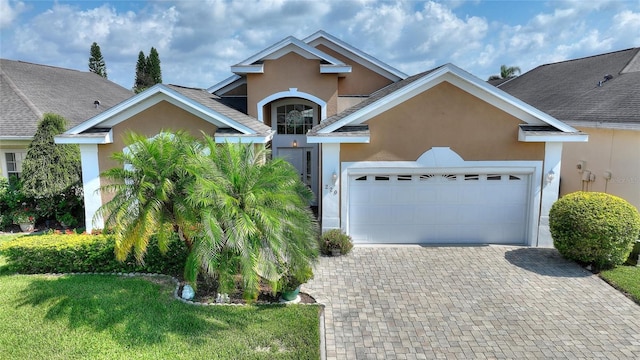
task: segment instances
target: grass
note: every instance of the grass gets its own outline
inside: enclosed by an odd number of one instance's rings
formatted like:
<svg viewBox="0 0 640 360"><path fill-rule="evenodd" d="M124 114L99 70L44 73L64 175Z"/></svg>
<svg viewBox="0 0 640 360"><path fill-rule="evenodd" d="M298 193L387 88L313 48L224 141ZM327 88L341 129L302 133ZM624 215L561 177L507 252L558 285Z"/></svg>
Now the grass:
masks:
<svg viewBox="0 0 640 360"><path fill-rule="evenodd" d="M0 347L3 358L62 359L248 359L319 359L319 307L306 305L280 306L197 306L184 304L171 296L174 286L172 282L158 278L128 278L115 276L87 275L51 276L39 275L0 276Z"/></svg>
<svg viewBox="0 0 640 360"><path fill-rule="evenodd" d="M636 266L620 266L610 270L603 271L599 274L603 279L621 291L629 295L636 303L640 304L640 267Z"/></svg>

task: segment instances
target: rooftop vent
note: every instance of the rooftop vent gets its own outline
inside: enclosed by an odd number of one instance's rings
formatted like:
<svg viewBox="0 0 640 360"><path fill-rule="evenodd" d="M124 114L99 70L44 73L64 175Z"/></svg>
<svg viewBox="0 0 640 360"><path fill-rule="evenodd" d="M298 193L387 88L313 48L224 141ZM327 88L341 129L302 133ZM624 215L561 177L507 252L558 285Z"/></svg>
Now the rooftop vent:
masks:
<svg viewBox="0 0 640 360"><path fill-rule="evenodd" d="M95 108L98 109L100 105L100 101L99 100L95 100L94 103Z"/></svg>
<svg viewBox="0 0 640 360"><path fill-rule="evenodd" d="M600 87L606 82L614 78L613 77L611 74L607 74L605 75L604 76L602 81L601 79L598 83L599 88Z"/></svg>

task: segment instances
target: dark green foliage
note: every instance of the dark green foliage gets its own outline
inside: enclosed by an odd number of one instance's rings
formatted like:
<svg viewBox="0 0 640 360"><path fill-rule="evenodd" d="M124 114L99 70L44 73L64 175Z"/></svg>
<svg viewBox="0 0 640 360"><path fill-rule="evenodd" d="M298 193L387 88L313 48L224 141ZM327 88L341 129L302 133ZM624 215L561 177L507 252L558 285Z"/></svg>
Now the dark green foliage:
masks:
<svg viewBox="0 0 640 360"><path fill-rule="evenodd" d="M510 79L511 78L516 77L516 73L520 74L521 73L521 69L519 67L515 66L511 66L509 67L505 65L501 65L500 71L500 75L494 75L490 76L488 80Z"/></svg>
<svg viewBox="0 0 640 360"><path fill-rule="evenodd" d="M153 47L151 47L149 55L147 58L147 72L151 80L152 85L162 83L161 67L160 64L161 62L157 50Z"/></svg>
<svg viewBox="0 0 640 360"><path fill-rule="evenodd" d="M9 182L5 177L0 177L0 230L12 225L13 223L13 215L15 211L23 208L23 203L26 205L31 203L33 201L26 197L22 192L22 182L18 179L13 179L16 181Z"/></svg>
<svg viewBox="0 0 640 360"><path fill-rule="evenodd" d="M636 208L623 199L609 194L593 192L576 192L565 196L558 200L552 207L550 211L550 228L556 249L566 258L595 265L599 269L621 264L626 261L632 249L634 241L640 237L640 216Z"/></svg>
<svg viewBox="0 0 640 360"><path fill-rule="evenodd" d="M107 78L107 74L106 65L101 52L100 46L94 41L90 49L90 56L88 65L89 67L89 71L97 74L104 78Z"/></svg>
<svg viewBox="0 0 640 360"><path fill-rule="evenodd" d="M40 123L32 141L29 145L23 167L23 186L22 190L26 196L41 198L50 197L67 192L70 188L79 184L81 177L80 154L78 145L54 144L54 136L64 133L67 121L61 116L47 112Z"/></svg>
<svg viewBox="0 0 640 360"><path fill-rule="evenodd" d="M145 57L143 51L139 52L136 68L136 75L134 87L134 91L138 93L154 85L162 82L161 68L159 55L156 49L153 46L150 51L149 56Z"/></svg>
<svg viewBox="0 0 640 360"><path fill-rule="evenodd" d="M8 271L28 274L41 273L98 272L135 272L158 273L177 275L181 273L188 253L182 242L175 235L169 243L167 253L162 254L157 246L151 246L145 257L144 263L137 262L133 256L129 256L122 262L116 260L114 253L115 241L112 235L95 235L81 234L69 235L49 234L51 235L26 236L15 239L0 245L0 251L8 260ZM158 243L155 238L149 242Z"/></svg>
<svg viewBox="0 0 640 360"><path fill-rule="evenodd" d="M143 52L144 51L140 51L138 57L136 68L134 90L137 94L142 91L151 86L151 81L149 75L148 75L146 58Z"/></svg>
<svg viewBox="0 0 640 360"><path fill-rule="evenodd" d="M353 246L352 240L350 236L345 234L339 229L332 229L323 233L320 237L319 242L320 250L323 254L328 255L332 254L332 249L339 249L341 254L348 254L352 250Z"/></svg>

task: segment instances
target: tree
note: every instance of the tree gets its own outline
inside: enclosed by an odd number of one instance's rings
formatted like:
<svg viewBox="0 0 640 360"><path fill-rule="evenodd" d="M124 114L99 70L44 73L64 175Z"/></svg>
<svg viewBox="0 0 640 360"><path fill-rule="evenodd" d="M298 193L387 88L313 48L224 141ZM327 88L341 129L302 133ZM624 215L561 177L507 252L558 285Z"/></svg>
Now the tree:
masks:
<svg viewBox="0 0 640 360"><path fill-rule="evenodd" d="M488 80L510 79L517 76L516 73L520 74L521 73L521 69L520 68L516 66L508 67L505 65L501 65L500 71L500 75L491 75Z"/></svg>
<svg viewBox="0 0 640 360"><path fill-rule="evenodd" d="M92 45L91 44L89 63L89 71L97 74L107 79L107 74L106 65L101 52L100 46L94 41Z"/></svg>
<svg viewBox="0 0 640 360"><path fill-rule="evenodd" d="M134 87L134 92L138 93L151 86L151 81L148 75L147 66L147 61L143 51L140 51L138 57L136 68L136 75Z"/></svg>
<svg viewBox="0 0 640 360"><path fill-rule="evenodd" d="M147 58L147 72L151 80L152 85L162 83L162 79L159 54L155 48L151 47L149 55Z"/></svg>
<svg viewBox="0 0 640 360"><path fill-rule="evenodd" d="M246 298L253 299L257 296L260 280L265 279L277 289L278 280L286 273L300 273L317 257L317 224L307 205L313 194L300 180L294 168L282 159L267 160L267 150L247 144L216 144L213 138L205 136L203 141L199 141L182 132L174 133L162 133L151 139L131 133L126 138L129 151L115 154L113 158L124 166L111 169L101 174L112 182L100 189L114 194L114 198L99 209L98 214L106 219L105 225L114 231L117 258L123 260L132 250L139 261L143 260L150 237L156 235L160 248L165 252L171 234L176 231L189 250L189 254L185 269L185 279L195 286L198 275L202 273L217 278L219 292L228 294L233 287L235 275L241 274Z"/></svg>
<svg viewBox="0 0 640 360"><path fill-rule="evenodd" d="M267 280L274 289L282 276L302 274L318 256L318 226L308 205L314 195L300 180L295 168L282 158L267 160L268 152L264 147L244 144L216 144L215 139L205 135L205 149L206 158L191 170L197 178L188 200L199 210L204 235L197 238L196 250L188 258L212 276L217 278L220 285L218 292L225 293L232 289L234 276L239 273L243 280L244 295L246 299L254 299L258 296L260 280Z"/></svg>
<svg viewBox="0 0 640 360"><path fill-rule="evenodd" d="M78 184L81 179L81 173L80 154L78 145L62 144L54 144L54 136L65 132L67 122L62 116L50 113L45 113L27 150L27 154L23 164L23 171L22 175L23 183L22 191L28 196L39 197L51 197L66 192L69 188Z"/></svg>
<svg viewBox="0 0 640 360"><path fill-rule="evenodd" d="M198 143L183 131L173 134L163 132L151 139L139 134L130 133L125 136L125 142L128 146L127 151L115 153L112 158L122 165L108 170L101 175L112 182L101 187L101 191L114 194L113 198L98 210L98 216L105 218L105 227L113 230L116 242L116 257L123 261L132 250L138 260L142 262L151 236L157 235L159 248L165 252L172 232L176 232L191 252L193 243L190 233L196 221L190 207L185 201L188 187L195 179L186 171L183 165L198 152Z"/></svg>
<svg viewBox="0 0 640 360"><path fill-rule="evenodd" d="M156 49L153 46L150 51L149 56L145 57L143 51L139 52L136 68L136 77L134 87L134 91L138 93L154 85L162 82L160 62L159 55Z"/></svg>

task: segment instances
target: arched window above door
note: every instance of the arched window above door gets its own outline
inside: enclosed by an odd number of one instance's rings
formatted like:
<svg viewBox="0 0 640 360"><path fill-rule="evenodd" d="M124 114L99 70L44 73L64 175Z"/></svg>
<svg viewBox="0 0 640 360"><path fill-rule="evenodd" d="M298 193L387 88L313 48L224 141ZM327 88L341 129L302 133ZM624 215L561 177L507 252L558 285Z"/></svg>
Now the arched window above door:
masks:
<svg viewBox="0 0 640 360"><path fill-rule="evenodd" d="M314 108L311 106L303 104L289 104L276 107L276 129L278 134L304 135L311 129L314 123Z"/></svg>

